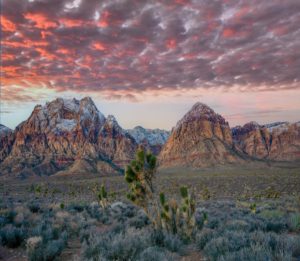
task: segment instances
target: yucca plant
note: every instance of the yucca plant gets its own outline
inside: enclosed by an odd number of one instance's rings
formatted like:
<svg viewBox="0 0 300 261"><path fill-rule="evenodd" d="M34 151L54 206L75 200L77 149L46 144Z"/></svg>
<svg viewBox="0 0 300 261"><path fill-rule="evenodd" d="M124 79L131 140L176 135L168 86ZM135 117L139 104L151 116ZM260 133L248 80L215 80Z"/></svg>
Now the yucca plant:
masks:
<svg viewBox="0 0 300 261"><path fill-rule="evenodd" d="M106 190L104 185L102 184L100 188L96 185L95 186L93 189L93 191L96 196L98 202L100 206L104 209L106 209L108 207L109 203L108 198L108 194Z"/></svg>
<svg viewBox="0 0 300 261"><path fill-rule="evenodd" d="M156 170L156 157L150 153L146 153L144 149L140 148L136 154L136 159L131 162L127 167L125 171L125 179L129 186L130 191L127 195L128 199L138 206L143 208L146 213L148 217L156 227L160 227L160 219L158 213L158 204L154 192L153 179L154 181Z"/></svg>
<svg viewBox="0 0 300 261"><path fill-rule="evenodd" d="M172 199L167 202L166 198L164 193L160 193L161 215L162 227L170 233L179 234L183 237L189 239L192 237L195 230L195 202L192 194L189 194L187 187L181 187L180 190L182 201L180 205L178 204L176 200Z"/></svg>

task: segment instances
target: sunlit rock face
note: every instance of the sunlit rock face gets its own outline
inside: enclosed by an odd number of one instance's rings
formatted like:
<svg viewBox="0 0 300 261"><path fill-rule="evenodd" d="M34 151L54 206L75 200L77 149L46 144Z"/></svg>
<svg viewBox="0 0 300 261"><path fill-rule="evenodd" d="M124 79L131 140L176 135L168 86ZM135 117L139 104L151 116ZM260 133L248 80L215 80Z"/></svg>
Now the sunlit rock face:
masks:
<svg viewBox="0 0 300 261"><path fill-rule="evenodd" d="M222 116L216 113L206 105L201 103L196 103L188 113L180 120L172 131L170 136L163 148L160 154L159 159L161 167L174 167L178 166L199 167L210 166L218 164L224 164L238 162L242 159L237 155L233 149L233 144L231 130L228 124Z"/></svg>
<svg viewBox="0 0 300 261"><path fill-rule="evenodd" d="M300 123L277 122L272 124L260 125L256 123L251 122L244 125L243 127L239 126L232 129L234 143L236 148L240 151L248 155L253 158L270 160L283 161L294 161L300 159Z"/></svg>
<svg viewBox="0 0 300 261"><path fill-rule="evenodd" d="M84 161L93 163L93 168L87 168L97 172L109 169L113 169L119 171L123 168L125 163L132 159L137 145L134 139L123 130L112 116L105 118L103 114L99 112L91 98L87 97L80 100L59 98L46 104L45 106L37 105L29 118L18 126L13 133L12 144L6 143L8 154L1 151L2 163L0 168L2 173L41 174L49 175L70 168L75 172L87 164L78 164L78 161ZM102 164L96 164L97 161L102 161ZM81 166L79 169L73 166Z"/></svg>

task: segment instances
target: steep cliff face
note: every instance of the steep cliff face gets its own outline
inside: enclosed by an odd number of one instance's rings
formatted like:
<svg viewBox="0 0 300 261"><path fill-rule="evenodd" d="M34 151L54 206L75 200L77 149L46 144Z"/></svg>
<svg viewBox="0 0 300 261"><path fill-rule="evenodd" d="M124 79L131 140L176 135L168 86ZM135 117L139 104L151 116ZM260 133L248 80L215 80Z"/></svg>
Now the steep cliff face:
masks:
<svg viewBox="0 0 300 261"><path fill-rule="evenodd" d="M0 167L2 172L11 173L19 173L52 174L60 170L71 167L75 162L85 160L102 161L104 165L112 165L116 170L124 167L118 163L128 161L133 155L134 148L137 146L134 140L129 138L117 123L111 124L111 117L105 118L103 114L99 112L91 98L87 97L80 100L73 99L69 100L59 98L43 106L38 105L34 109L29 119L20 124L14 132L13 144L10 152L6 157ZM97 168L96 171L102 171Z"/></svg>
<svg viewBox="0 0 300 261"><path fill-rule="evenodd" d="M260 125L256 123L251 122L246 124L242 127L239 126L232 129L233 138L236 149L237 149L253 158L270 160L283 161L292 161L300 159L300 122L292 124L287 122L279 122L271 124L264 125Z"/></svg>
<svg viewBox="0 0 300 261"><path fill-rule="evenodd" d="M161 152L162 147L166 142L169 136L170 136L170 132L165 130L157 129L146 129L140 126L135 127L135 128L127 130L127 131L135 140L138 144L143 146L147 149L149 150L156 155L157 155Z"/></svg>
<svg viewBox="0 0 300 261"><path fill-rule="evenodd" d="M200 103L196 103L188 113L180 120L172 131L170 136L163 148L159 156L161 167L168 167L183 166L198 167L229 163L240 161L240 159L232 149L233 145L231 130L228 124L222 116L216 113L210 108L204 104Z"/></svg>
<svg viewBox="0 0 300 261"><path fill-rule="evenodd" d="M0 125L0 163L7 157L10 152L12 148L14 138L13 131L7 127L1 124Z"/></svg>

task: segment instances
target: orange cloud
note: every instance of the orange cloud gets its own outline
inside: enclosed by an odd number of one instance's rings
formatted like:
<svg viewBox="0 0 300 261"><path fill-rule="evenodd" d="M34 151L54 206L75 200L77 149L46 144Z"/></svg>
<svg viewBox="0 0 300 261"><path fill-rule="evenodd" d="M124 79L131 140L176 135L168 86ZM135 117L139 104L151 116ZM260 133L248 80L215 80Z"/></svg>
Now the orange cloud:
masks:
<svg viewBox="0 0 300 261"><path fill-rule="evenodd" d="M167 48L172 49L176 48L177 44L176 39L171 39L167 40L166 46Z"/></svg>
<svg viewBox="0 0 300 261"><path fill-rule="evenodd" d="M16 57L14 55L8 54L3 54L1 55L2 61L10 61L14 59Z"/></svg>
<svg viewBox="0 0 300 261"><path fill-rule="evenodd" d="M52 60L56 58L56 56L54 55L42 48L36 48L36 52L37 50L41 55L43 57L49 60Z"/></svg>
<svg viewBox="0 0 300 261"><path fill-rule="evenodd" d="M61 48L57 50L58 53L65 54L69 54L72 52L68 49L64 48Z"/></svg>
<svg viewBox="0 0 300 261"><path fill-rule="evenodd" d="M83 25L84 22L80 20L71 19L63 18L58 21L61 22L63 24L65 25L63 26L70 27L75 27Z"/></svg>
<svg viewBox="0 0 300 261"><path fill-rule="evenodd" d="M222 35L227 38L228 37L234 37L236 33L233 29L227 28L225 30L224 28Z"/></svg>
<svg viewBox="0 0 300 261"><path fill-rule="evenodd" d="M10 32L14 32L16 31L16 27L14 23L7 19L6 17L2 16L1 17L1 25L2 31Z"/></svg>
<svg viewBox="0 0 300 261"><path fill-rule="evenodd" d="M22 47L26 48L34 46L35 47L41 47L48 46L49 44L48 42L44 41L32 41L28 39L24 39L22 42L8 41L2 41L2 45L4 46L17 47Z"/></svg>
<svg viewBox="0 0 300 261"><path fill-rule="evenodd" d="M95 43L92 45L94 49L102 51L106 50L105 46L100 42L96 42L98 43Z"/></svg>
<svg viewBox="0 0 300 261"><path fill-rule="evenodd" d="M34 22L35 23L35 27L41 29L48 29L57 27L57 23L49 20L47 17L41 14L35 13L27 13L23 16L28 20L30 20Z"/></svg>
<svg viewBox="0 0 300 261"><path fill-rule="evenodd" d="M99 26L105 28L106 26L107 28L109 24L108 22L109 18L111 15L108 11L104 11L101 15L101 16L100 20L98 24Z"/></svg>

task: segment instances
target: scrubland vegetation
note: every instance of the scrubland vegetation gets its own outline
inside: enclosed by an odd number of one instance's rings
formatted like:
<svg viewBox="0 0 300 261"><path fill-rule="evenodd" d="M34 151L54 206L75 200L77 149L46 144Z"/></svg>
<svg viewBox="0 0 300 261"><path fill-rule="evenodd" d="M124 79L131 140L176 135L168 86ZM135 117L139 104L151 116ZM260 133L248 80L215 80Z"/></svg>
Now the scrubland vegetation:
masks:
<svg viewBox="0 0 300 261"><path fill-rule="evenodd" d="M5 260L175 260L300 260L300 197L294 189L285 194L277 188L287 182L270 175L273 182L260 187L253 189L250 182L243 186L242 192L235 196L234 186L230 187L233 197L216 197L216 191L205 182L197 183L196 175L187 177L176 175L172 177L168 174L169 189L158 176L155 180L155 164L145 155L141 162L133 162L129 171L125 176L128 183L119 184L124 177L112 177L118 182L101 185L101 181L109 179L97 176L98 183L79 180L71 185L65 181L65 188L61 187L62 183L27 181L20 181L19 193L12 194L13 189L3 184L0 188L1 195L0 206L0 257ZM145 172L150 179L145 183ZM293 174L293 181L297 181L297 175ZM212 182L218 180L211 175ZM84 185L86 190L77 189ZM233 178L229 174L228 179ZM190 184L191 180L196 182ZM225 184L215 184L220 186Z"/></svg>

